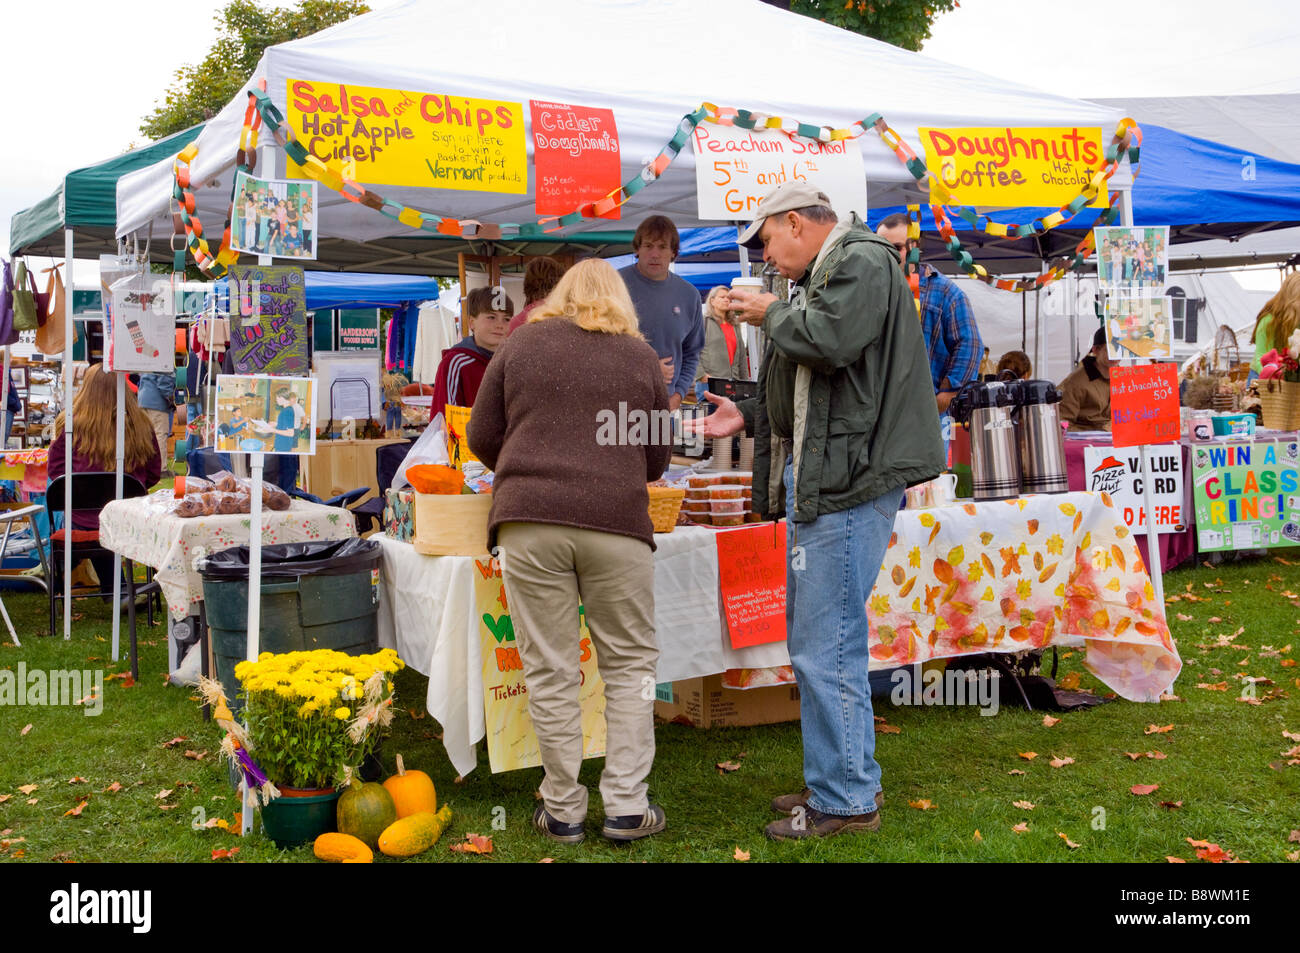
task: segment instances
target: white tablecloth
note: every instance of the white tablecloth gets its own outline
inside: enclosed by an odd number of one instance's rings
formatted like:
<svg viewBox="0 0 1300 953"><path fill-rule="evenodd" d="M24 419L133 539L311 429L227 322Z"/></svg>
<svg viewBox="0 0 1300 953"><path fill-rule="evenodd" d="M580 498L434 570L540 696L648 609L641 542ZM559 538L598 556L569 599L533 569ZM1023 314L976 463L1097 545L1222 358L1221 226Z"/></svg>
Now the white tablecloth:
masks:
<svg viewBox="0 0 1300 953"><path fill-rule="evenodd" d="M394 647L406 663L429 678L426 710L441 723L448 757L462 775L475 767L474 744L485 735L480 644L477 620L472 617L474 558L418 555L410 544L376 534L383 551L383 592L378 617L380 647ZM670 534L655 535L655 625L661 653L656 678L662 683L719 673L727 669L762 668L790 664L785 641L732 651L719 605L716 533L721 531L700 527L678 527Z"/></svg>

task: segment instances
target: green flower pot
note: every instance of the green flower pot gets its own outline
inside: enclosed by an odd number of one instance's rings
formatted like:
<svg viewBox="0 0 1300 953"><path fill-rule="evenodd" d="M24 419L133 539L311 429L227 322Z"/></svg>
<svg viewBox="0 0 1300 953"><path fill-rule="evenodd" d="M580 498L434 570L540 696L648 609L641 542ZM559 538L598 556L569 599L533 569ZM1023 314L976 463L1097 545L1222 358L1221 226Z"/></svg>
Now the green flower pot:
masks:
<svg viewBox="0 0 1300 953"><path fill-rule="evenodd" d="M320 834L337 831L336 806L341 792L333 788L322 792L303 791L288 788L281 788L281 796L261 808L264 832L279 848L291 848L313 842Z"/></svg>

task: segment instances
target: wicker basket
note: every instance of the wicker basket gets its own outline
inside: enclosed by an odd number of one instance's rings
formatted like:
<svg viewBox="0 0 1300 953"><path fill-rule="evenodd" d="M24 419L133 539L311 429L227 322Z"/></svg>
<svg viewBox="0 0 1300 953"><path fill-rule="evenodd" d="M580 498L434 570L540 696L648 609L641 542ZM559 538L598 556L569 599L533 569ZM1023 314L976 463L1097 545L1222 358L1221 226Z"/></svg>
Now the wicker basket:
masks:
<svg viewBox="0 0 1300 953"><path fill-rule="evenodd" d="M649 512L655 533L670 533L676 524L680 508L685 496L685 489L676 487L647 486L649 497Z"/></svg>
<svg viewBox="0 0 1300 953"><path fill-rule="evenodd" d="M1300 383L1271 379L1259 381L1259 396L1263 419L1263 426L1270 429L1288 431L1300 430Z"/></svg>

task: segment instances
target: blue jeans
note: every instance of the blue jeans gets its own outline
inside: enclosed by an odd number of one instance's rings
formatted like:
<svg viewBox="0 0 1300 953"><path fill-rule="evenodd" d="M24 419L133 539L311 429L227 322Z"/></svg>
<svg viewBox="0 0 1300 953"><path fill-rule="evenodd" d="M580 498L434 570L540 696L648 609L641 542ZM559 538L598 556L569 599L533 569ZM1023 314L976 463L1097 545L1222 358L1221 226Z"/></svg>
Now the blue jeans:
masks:
<svg viewBox="0 0 1300 953"><path fill-rule="evenodd" d="M874 758L875 736L869 679L869 633L866 604L881 567L902 498L902 490L892 490L847 510L822 515L810 523L793 523L794 504L792 466L785 468L787 523L787 619L788 647L801 695L801 723L805 785L812 790L808 806L827 815L855 815L875 811L874 798L881 785L881 768Z"/></svg>

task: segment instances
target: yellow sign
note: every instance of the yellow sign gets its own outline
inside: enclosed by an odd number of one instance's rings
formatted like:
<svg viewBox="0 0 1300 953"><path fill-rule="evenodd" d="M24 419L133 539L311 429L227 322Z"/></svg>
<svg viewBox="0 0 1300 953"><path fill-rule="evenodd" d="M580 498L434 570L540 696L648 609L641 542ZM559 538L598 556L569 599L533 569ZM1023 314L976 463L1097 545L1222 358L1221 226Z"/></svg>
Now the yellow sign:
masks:
<svg viewBox="0 0 1300 953"><path fill-rule="evenodd" d="M1090 183L1092 173L1104 167L1101 127L1007 127L934 129L921 127L918 131L925 154L927 169L952 191L957 204L984 207L1061 207L1075 198ZM1104 207L1108 204L1105 186L1089 206Z"/></svg>
<svg viewBox="0 0 1300 953"><path fill-rule="evenodd" d="M486 733L491 771L497 773L541 765L541 756L528 708L527 693L523 669L498 560L479 558L475 560L474 586L476 615L480 632ZM595 652L583 609L579 605L578 658L580 665L580 701L584 758L599 757L605 754L606 736L604 686L597 667Z"/></svg>
<svg viewBox="0 0 1300 953"><path fill-rule="evenodd" d="M527 192L527 168L523 104L445 94L430 94L335 83L289 79L287 85L288 123L303 146L324 163L342 166L343 178L368 184L425 187L522 194ZM301 167L291 161L287 165L288 178L307 178Z"/></svg>

